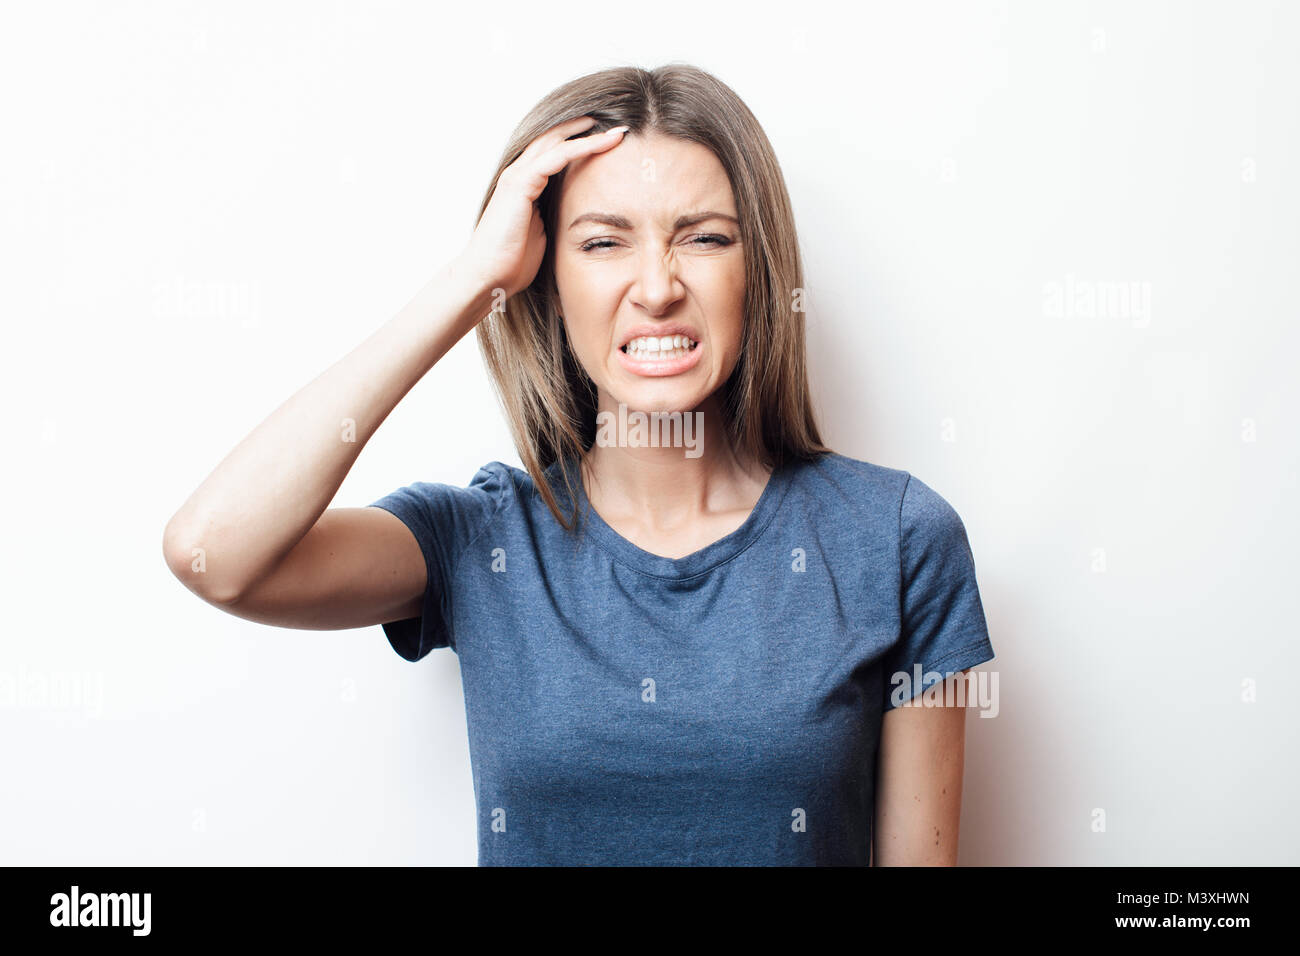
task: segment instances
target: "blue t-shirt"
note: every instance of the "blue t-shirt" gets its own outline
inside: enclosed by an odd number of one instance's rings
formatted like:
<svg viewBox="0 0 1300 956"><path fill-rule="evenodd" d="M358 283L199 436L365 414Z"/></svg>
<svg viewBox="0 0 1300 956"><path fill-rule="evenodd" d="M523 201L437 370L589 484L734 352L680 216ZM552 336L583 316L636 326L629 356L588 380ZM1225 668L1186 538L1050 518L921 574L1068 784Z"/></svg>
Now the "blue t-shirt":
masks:
<svg viewBox="0 0 1300 956"><path fill-rule="evenodd" d="M613 530L591 507L571 462L584 520L579 534L560 527L526 471L495 461L479 469L467 487L417 481L374 502L408 525L425 556L428 580L421 616L382 625L393 649L406 660L419 661L433 648L450 647L459 655L477 811L478 865L868 865L882 713L945 676L994 658L964 525L945 499L910 474L833 453L776 469L744 525L699 551L675 560L642 550ZM919 684L890 681L900 671L913 678L916 664L931 678ZM563 482L552 484L566 514Z"/></svg>

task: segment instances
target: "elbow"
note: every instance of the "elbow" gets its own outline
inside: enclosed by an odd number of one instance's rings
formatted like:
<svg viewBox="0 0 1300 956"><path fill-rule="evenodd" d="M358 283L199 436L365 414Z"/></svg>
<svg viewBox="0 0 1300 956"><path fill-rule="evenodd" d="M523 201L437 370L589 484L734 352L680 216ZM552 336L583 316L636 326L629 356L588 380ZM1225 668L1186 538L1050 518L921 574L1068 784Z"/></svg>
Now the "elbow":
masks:
<svg viewBox="0 0 1300 956"><path fill-rule="evenodd" d="M171 573L193 593L209 604L221 606L231 606L238 602L242 593L239 587L220 574L213 574L208 566L209 557L205 549L195 544L197 537L189 532L186 526L173 517L164 530L162 545L164 559Z"/></svg>

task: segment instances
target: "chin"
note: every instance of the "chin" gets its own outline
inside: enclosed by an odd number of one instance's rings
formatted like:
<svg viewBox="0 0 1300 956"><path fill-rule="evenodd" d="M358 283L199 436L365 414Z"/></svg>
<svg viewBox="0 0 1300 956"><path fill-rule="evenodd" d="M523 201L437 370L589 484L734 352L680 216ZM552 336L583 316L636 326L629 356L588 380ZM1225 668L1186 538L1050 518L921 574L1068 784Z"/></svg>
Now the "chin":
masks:
<svg viewBox="0 0 1300 956"><path fill-rule="evenodd" d="M640 411L647 413L658 412L686 412L696 409L708 395L697 388L687 388L665 382L658 383L646 382L624 390L618 395L611 394L615 409L620 404L624 405L629 412Z"/></svg>

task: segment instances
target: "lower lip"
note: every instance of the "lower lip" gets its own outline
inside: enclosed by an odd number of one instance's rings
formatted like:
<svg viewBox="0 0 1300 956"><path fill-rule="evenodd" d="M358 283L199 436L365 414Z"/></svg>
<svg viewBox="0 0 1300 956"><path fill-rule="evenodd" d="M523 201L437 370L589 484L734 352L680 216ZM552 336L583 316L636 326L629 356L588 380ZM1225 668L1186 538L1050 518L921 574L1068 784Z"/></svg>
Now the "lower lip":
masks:
<svg viewBox="0 0 1300 956"><path fill-rule="evenodd" d="M700 342L683 357L670 360L646 359L633 358L621 349L616 349L616 353L621 364L628 371L639 376L654 377L672 376L688 371L698 364L703 346Z"/></svg>

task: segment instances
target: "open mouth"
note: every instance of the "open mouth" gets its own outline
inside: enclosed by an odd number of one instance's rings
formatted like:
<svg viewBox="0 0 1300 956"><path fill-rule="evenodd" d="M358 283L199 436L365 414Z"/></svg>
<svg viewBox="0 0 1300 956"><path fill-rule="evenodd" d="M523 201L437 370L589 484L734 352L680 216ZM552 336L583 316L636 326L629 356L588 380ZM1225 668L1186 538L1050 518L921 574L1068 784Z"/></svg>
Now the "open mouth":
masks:
<svg viewBox="0 0 1300 956"><path fill-rule="evenodd" d="M634 359L641 361L668 361L685 357L698 347L698 342L682 335L674 335L659 337L639 337L633 339L619 349L625 354Z"/></svg>

